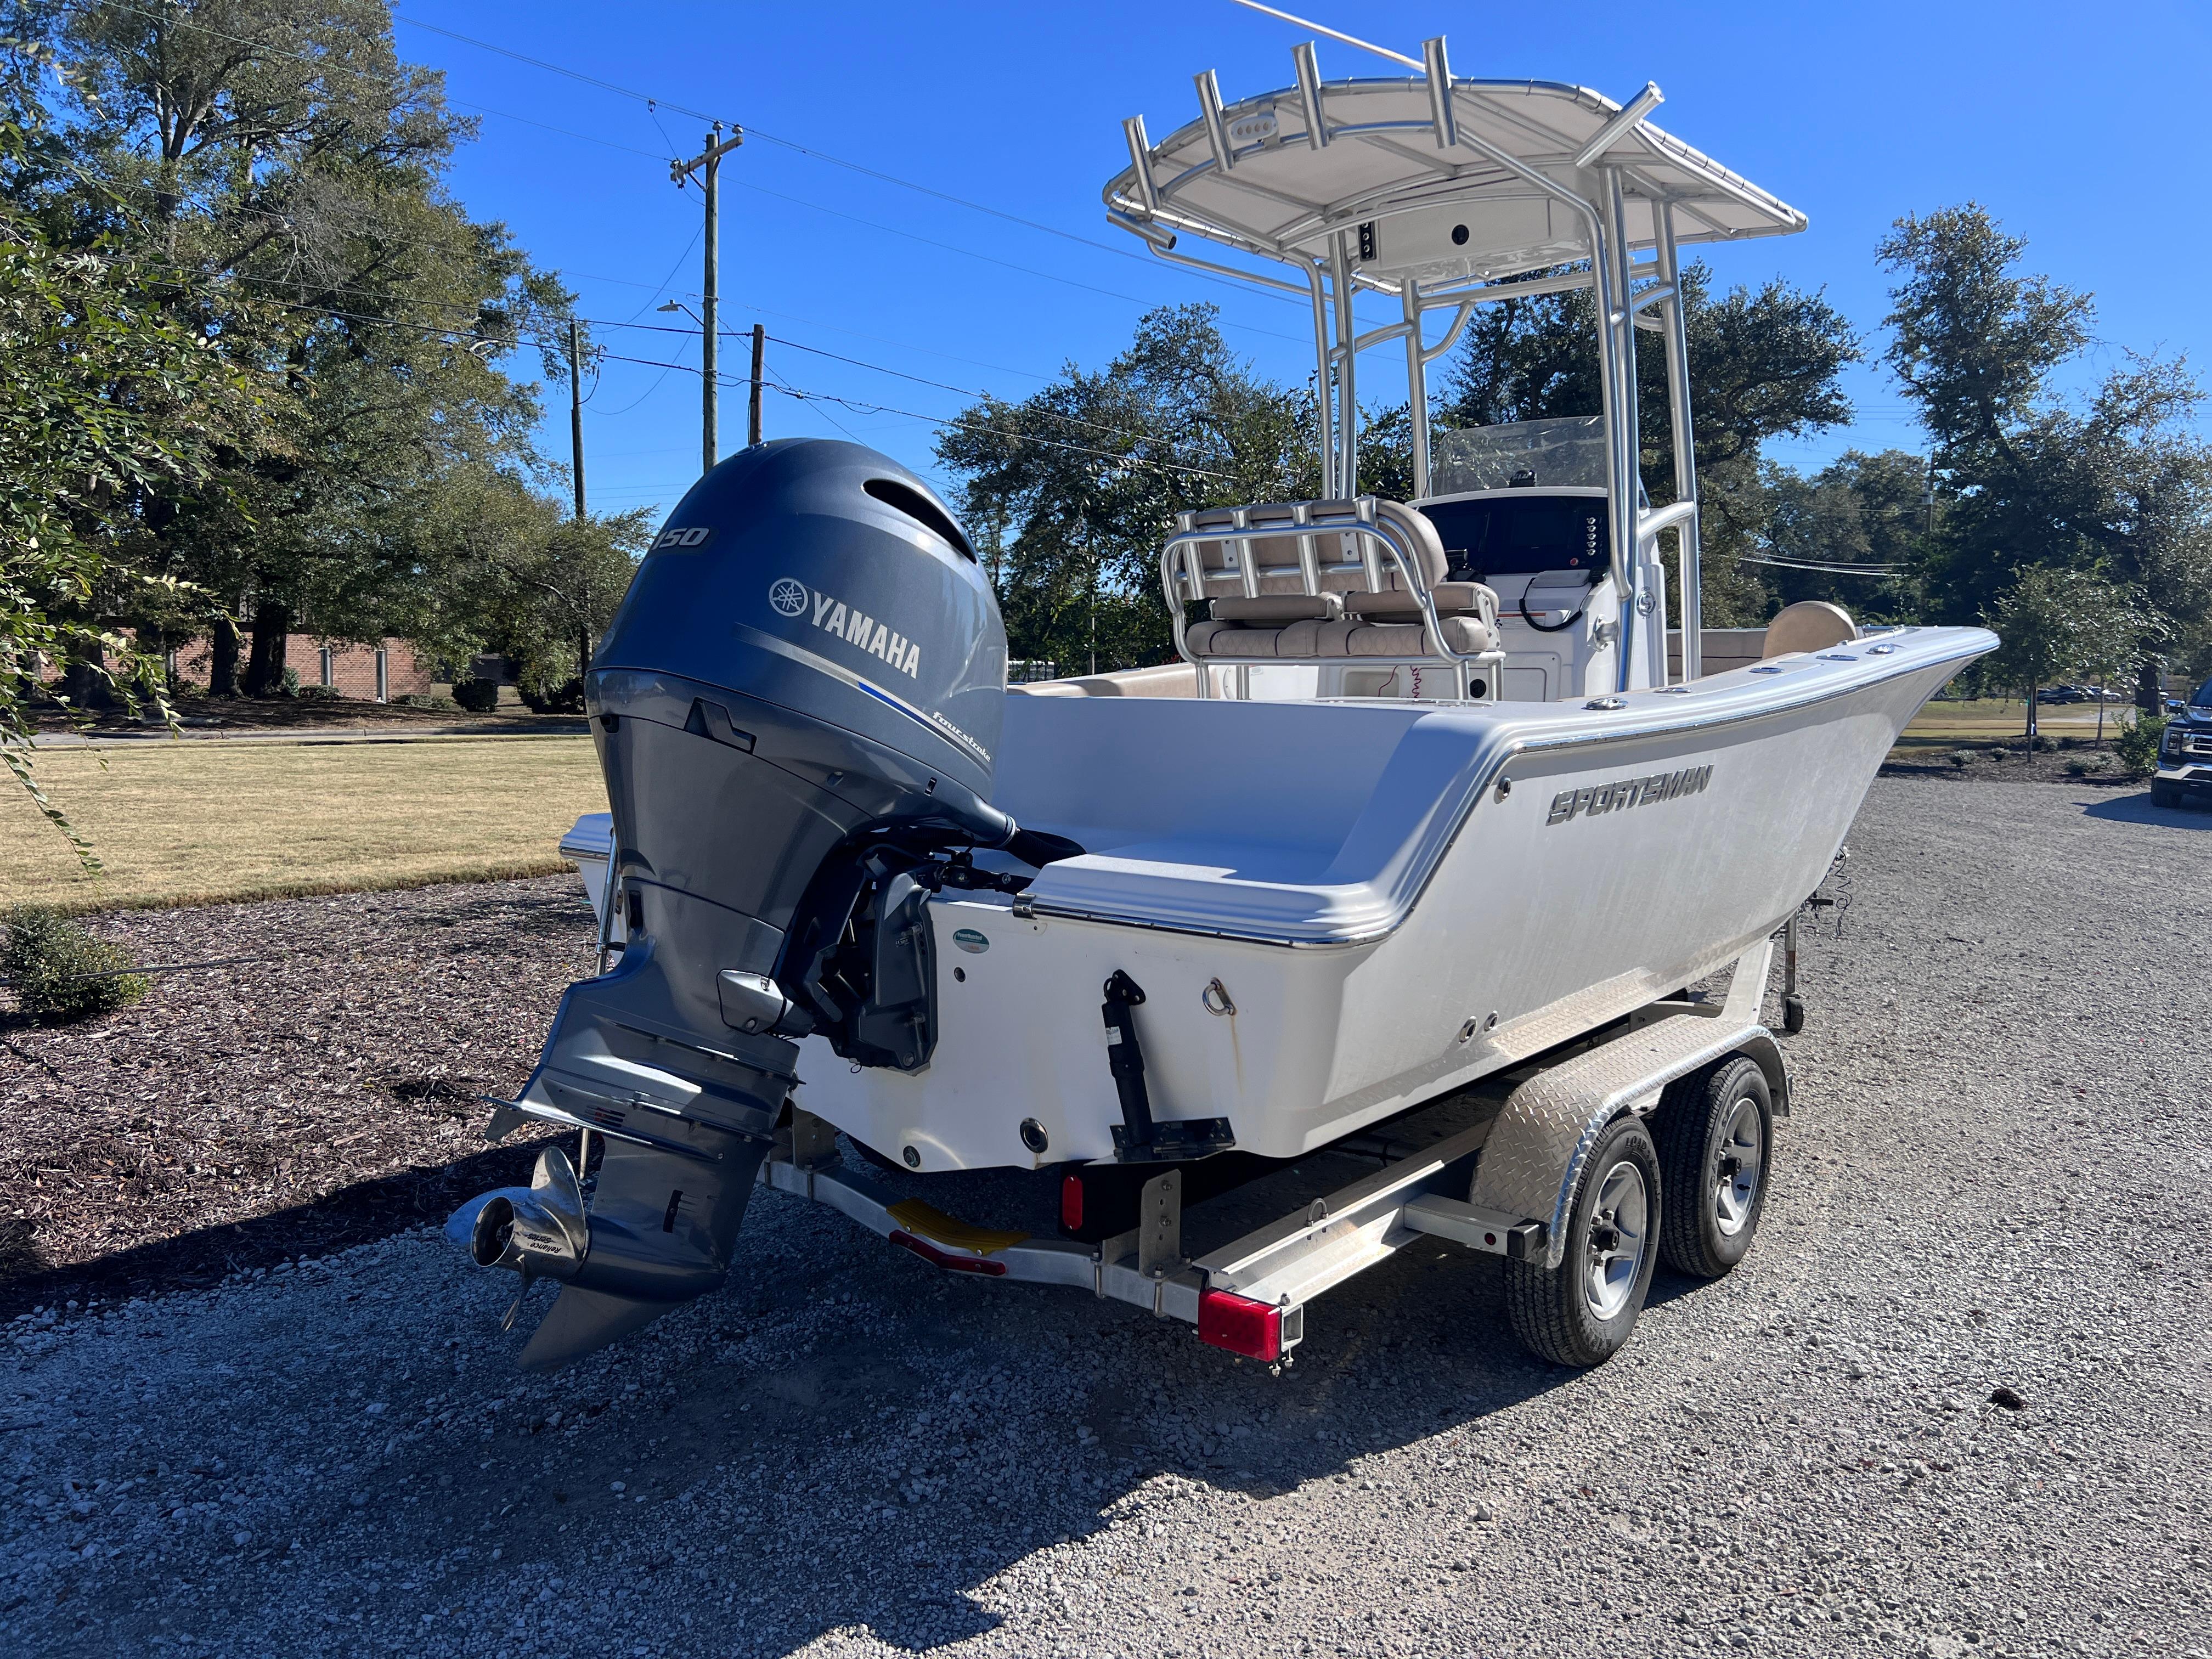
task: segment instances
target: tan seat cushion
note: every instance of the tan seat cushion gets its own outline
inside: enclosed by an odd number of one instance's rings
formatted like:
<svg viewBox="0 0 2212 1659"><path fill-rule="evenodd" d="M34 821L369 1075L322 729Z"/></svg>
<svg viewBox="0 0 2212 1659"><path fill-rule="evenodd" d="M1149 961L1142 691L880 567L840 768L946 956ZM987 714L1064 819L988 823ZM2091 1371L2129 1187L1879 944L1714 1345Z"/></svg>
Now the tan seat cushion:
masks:
<svg viewBox="0 0 2212 1659"><path fill-rule="evenodd" d="M1379 657L1420 657L1431 655L1419 623L1372 623L1351 619L1297 622L1279 629L1212 622L1195 623L1186 630L1186 645L1194 656L1213 659L1243 659ZM1454 651L1468 654L1498 649L1498 635L1480 617L1455 615L1439 618L1445 643Z"/></svg>
<svg viewBox="0 0 2212 1659"><path fill-rule="evenodd" d="M1321 641L1316 654L1355 657L1418 657L1430 654L1423 627L1419 623L1370 623L1351 621L1337 624L1319 624ZM1456 653L1471 653L1498 649L1498 638L1492 628L1479 616L1455 615L1438 618L1445 644Z"/></svg>
<svg viewBox="0 0 2212 1659"><path fill-rule="evenodd" d="M1249 626L1233 623L1208 621L1191 624L1185 631L1185 644L1193 655L1202 659L1270 658L1278 655L1278 638L1286 629L1263 626ZM1302 625L1310 629L1321 624L1307 623Z"/></svg>
<svg viewBox="0 0 2212 1659"><path fill-rule="evenodd" d="M1212 600L1212 617L1215 621L1268 623L1334 620L1342 615L1343 603L1334 592L1314 596L1301 593L1265 594L1255 597L1224 596Z"/></svg>
<svg viewBox="0 0 2212 1659"><path fill-rule="evenodd" d="M1498 612L1498 595L1485 585L1470 582L1443 582L1431 589L1439 615L1475 615L1493 620ZM1382 592L1358 592L1346 595L1343 607L1348 614L1376 618L1416 618L1419 614L1418 604L1411 591L1396 589Z"/></svg>

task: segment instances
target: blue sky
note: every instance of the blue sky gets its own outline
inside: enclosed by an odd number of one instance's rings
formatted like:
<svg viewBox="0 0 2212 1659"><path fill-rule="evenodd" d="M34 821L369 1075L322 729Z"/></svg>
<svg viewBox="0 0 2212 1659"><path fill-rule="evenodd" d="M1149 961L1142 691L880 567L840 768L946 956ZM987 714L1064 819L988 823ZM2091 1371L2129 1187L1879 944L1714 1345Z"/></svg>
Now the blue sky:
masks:
<svg viewBox="0 0 2212 1659"><path fill-rule="evenodd" d="M745 125L754 136L725 163L721 252L725 327L768 326L770 376L806 391L910 412L896 415L769 396L769 435L848 434L934 476L930 425L981 389L1018 398L1069 362L1103 363L1152 304L1217 300L1235 347L1286 381L1310 371L1303 308L1149 261L1102 219L1099 189L1124 160L1119 120L1140 111L1158 137L1195 114L1191 75L1213 67L1229 100L1290 84L1295 27L1215 0L1169 9L1080 3L604 6L402 0L397 38L406 58L442 70L456 107L483 118L453 182L476 216L504 219L538 263L561 271L592 319L688 327L655 307L699 289L699 196L669 183L666 159L700 149L702 123L433 33L432 24ZM1896 216L1976 198L2030 241L2029 266L2097 295L2099 344L2075 378L2086 385L2131 348L2212 362L2204 291L2212 236L2193 193L2212 151L2200 114L2212 8L2149 0L2093 8L2048 4L1641 5L1632 30L1594 33L1591 8L1292 4L1283 7L1416 56L1423 36L1444 33L1457 74L1578 81L1620 100L1655 79L1668 97L1654 120L1809 214L1808 234L1711 252L1720 282L1755 283L1777 272L1826 292L1879 350L1887 289L1871 249ZM697 374L610 361L586 406L586 473L593 510L672 507L698 469ZM1775 452L1813 466L1847 447L1916 447L1918 436L1887 377L1874 364L1850 375L1857 425ZM696 337L606 326L599 338L614 354L696 368ZM1065 232L1024 228L822 159L854 162ZM1322 40L1323 76L1389 71L1376 58ZM723 392L724 451L744 441L743 393ZM567 412L556 396L544 441L567 454Z"/></svg>

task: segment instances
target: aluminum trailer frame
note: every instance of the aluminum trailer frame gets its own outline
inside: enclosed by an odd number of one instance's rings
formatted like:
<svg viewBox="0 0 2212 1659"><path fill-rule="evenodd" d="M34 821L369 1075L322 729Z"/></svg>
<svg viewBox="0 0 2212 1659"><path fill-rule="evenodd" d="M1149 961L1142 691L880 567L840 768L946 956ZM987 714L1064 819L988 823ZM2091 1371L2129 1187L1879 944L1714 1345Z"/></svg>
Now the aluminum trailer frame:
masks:
<svg viewBox="0 0 2212 1659"><path fill-rule="evenodd" d="M1788 1113L1788 1079L1778 1042L1758 1018L1775 950L1770 937L1740 958L1723 1002L1660 1000L1561 1058L1526 1066L1474 1090L1500 1100L1495 1116L1415 1148L1364 1133L1320 1150L1381 1159L1383 1167L1195 1259L1182 1251L1182 1170L1171 1166L1144 1185L1137 1227L1094 1245L977 1228L837 1163L836 1131L812 1115L796 1109L759 1174L762 1185L827 1205L942 1269L995 1279L1082 1289L1195 1326L1200 1340L1261 1362L1284 1362L1305 1336L1305 1308L1317 1297L1424 1239L1442 1238L1472 1249L1556 1269L1562 1264L1567 1220L1587 1156L1602 1131L1623 1115L1650 1115L1668 1084L1732 1055L1751 1058L1766 1077L1777 1115Z"/></svg>

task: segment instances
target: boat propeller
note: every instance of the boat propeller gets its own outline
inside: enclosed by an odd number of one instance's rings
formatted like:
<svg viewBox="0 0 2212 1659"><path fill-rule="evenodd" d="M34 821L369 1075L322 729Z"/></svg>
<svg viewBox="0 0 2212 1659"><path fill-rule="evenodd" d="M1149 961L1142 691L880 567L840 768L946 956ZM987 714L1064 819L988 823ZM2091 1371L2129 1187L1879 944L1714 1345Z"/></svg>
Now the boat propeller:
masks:
<svg viewBox="0 0 2212 1659"><path fill-rule="evenodd" d="M477 1209L469 1240L471 1256L479 1266L507 1267L521 1273L522 1285L500 1328L511 1331L534 1279L542 1275L565 1281L574 1277L589 1247L589 1229L580 1182L567 1154L556 1146L540 1152L529 1189L498 1191L483 1196Z"/></svg>

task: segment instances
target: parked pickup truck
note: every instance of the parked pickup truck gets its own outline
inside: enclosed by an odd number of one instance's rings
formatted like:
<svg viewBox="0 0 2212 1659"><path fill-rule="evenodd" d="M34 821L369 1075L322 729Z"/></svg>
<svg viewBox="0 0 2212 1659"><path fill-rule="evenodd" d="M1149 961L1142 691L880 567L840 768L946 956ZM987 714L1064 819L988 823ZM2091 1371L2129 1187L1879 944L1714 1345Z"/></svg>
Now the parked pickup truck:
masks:
<svg viewBox="0 0 2212 1659"><path fill-rule="evenodd" d="M2197 689L2185 707L2168 718L2160 753L2157 772L2152 784L2153 805L2169 807L2212 802L2212 679Z"/></svg>

